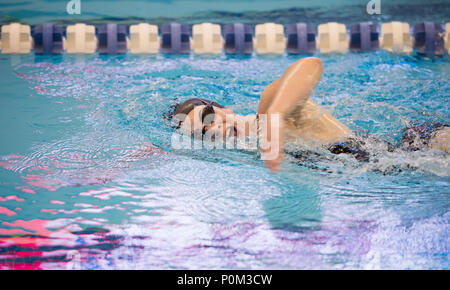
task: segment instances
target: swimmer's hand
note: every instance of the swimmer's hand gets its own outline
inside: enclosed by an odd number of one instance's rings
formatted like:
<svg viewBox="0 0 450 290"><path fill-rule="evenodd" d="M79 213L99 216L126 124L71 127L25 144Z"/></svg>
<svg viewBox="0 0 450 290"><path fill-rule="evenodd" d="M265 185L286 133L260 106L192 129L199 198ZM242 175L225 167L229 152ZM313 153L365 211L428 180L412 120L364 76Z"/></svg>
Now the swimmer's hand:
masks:
<svg viewBox="0 0 450 290"><path fill-rule="evenodd" d="M275 172L279 170L279 166L283 159L283 138L284 118L281 114L277 113L272 113L268 112L264 117L260 116L260 124L262 129L261 144L260 150L261 152L261 157L265 162L270 171Z"/></svg>

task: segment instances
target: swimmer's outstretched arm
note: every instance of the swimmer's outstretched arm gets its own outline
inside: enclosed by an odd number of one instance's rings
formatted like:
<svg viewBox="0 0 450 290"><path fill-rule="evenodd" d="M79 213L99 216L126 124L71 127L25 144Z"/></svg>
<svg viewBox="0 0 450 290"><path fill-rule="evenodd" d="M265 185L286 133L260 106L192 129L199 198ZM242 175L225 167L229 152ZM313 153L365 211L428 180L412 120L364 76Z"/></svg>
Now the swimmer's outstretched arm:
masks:
<svg viewBox="0 0 450 290"><path fill-rule="evenodd" d="M269 107L273 100L275 95L276 95L280 81L280 79L277 79L274 81L265 88L260 97L260 100L258 108L258 114L266 114Z"/></svg>
<svg viewBox="0 0 450 290"><path fill-rule="evenodd" d="M308 99L311 93L320 80L323 70L322 63L319 58L311 57L307 57L301 59L290 66L285 72L281 78L276 80L266 88L261 96L258 112L260 114L267 114L268 119L262 132L267 132L267 136L263 139L263 145L261 151L264 152L270 150L274 150L278 151L277 158L271 158L265 161L270 170L277 171L282 158L283 146L282 130L285 116L291 112L295 108L304 104ZM270 133L272 131L270 119L277 113L279 120L278 128L272 128L279 133L272 137Z"/></svg>
<svg viewBox="0 0 450 290"><path fill-rule="evenodd" d="M285 72L282 77L276 80L266 87L261 96L258 111L259 114L270 113L279 113L285 115L291 112L296 107L305 103L309 98L311 93L320 80L323 70L321 59L314 57L305 57L292 64Z"/></svg>

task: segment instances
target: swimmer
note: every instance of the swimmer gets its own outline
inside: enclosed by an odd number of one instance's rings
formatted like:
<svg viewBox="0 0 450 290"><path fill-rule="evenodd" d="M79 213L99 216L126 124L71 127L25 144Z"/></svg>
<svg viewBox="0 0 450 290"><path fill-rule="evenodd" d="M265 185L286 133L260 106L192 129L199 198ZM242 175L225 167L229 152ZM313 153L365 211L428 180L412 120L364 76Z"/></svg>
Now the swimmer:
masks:
<svg viewBox="0 0 450 290"><path fill-rule="evenodd" d="M285 142L296 142L312 147L326 147L331 152L337 154L346 153L351 154L360 161L368 161L369 157L368 153L362 149L364 142L357 138L355 133L327 112L320 105L309 99L312 92L321 79L323 68L321 60L315 57L307 57L299 60L290 66L282 76L267 86L261 94L257 115L242 116L237 114L232 110L212 101L199 98L193 98L175 106L174 110L169 115L175 127L185 132L199 132L203 135L211 132L225 138L233 136L240 137L259 136L260 131L267 132L265 138L259 138L262 142L261 152L271 149L277 152L276 157L265 160L266 164L271 171L277 171L283 158L283 150ZM407 128L402 143L405 150L426 146L449 153L450 127L443 125L429 125L422 127L418 126ZM268 122L258 122L262 115L267 117ZM270 122L277 117L279 122Z"/></svg>

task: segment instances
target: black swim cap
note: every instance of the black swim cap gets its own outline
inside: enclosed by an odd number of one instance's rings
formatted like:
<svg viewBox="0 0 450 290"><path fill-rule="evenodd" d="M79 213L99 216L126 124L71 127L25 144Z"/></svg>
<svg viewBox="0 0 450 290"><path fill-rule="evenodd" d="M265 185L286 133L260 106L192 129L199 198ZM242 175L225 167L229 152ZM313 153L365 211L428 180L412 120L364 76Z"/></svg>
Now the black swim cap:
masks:
<svg viewBox="0 0 450 290"><path fill-rule="evenodd" d="M194 108L198 106L209 105L221 108L225 107L221 105L216 102L208 100L201 98L193 98L188 100L187 100L180 104L176 104L175 106L172 106L173 110L168 114L166 114L167 118L172 121L175 125L174 126L178 129L181 125L185 118ZM177 118L176 120L174 119Z"/></svg>

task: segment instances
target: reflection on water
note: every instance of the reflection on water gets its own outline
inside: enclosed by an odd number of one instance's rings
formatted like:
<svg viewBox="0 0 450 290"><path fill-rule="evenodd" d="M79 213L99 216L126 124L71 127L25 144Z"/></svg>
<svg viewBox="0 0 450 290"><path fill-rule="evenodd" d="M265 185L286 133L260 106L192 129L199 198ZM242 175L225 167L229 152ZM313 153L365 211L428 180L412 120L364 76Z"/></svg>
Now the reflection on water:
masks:
<svg viewBox="0 0 450 290"><path fill-rule="evenodd" d="M255 113L261 91L294 61L296 57L171 57L167 56L73 57L66 55L60 58L43 57L15 59L4 57L0 60L1 81L0 116L0 268L84 268L88 269L145 268L447 268L449 247L449 181L448 155L431 150L411 153L386 151L373 147L373 160L363 164L346 155L333 156L326 152L296 160L288 156L279 174L270 174L256 154L238 151L212 150L174 150L170 143L172 131L162 117L173 103L196 96L214 100L244 114ZM312 98L354 130L393 143L398 142L402 128L412 123L425 121L448 123L449 63L380 53L321 56L325 67L323 78Z"/></svg>

